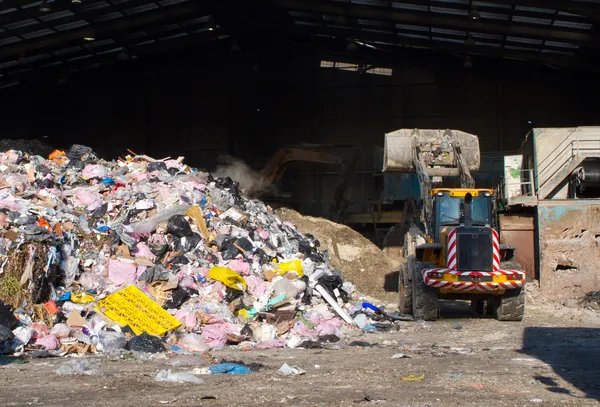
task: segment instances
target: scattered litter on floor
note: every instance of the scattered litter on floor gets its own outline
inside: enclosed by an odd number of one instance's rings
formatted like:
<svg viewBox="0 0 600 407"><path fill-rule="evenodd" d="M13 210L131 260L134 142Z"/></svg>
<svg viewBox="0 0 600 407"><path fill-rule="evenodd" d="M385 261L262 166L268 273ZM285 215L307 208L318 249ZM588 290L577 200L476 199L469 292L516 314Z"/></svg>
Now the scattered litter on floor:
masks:
<svg viewBox="0 0 600 407"><path fill-rule="evenodd" d="M462 373L450 373L449 372L448 377L453 378L460 378L464 377L464 374Z"/></svg>
<svg viewBox="0 0 600 407"><path fill-rule="evenodd" d="M410 374L409 376L403 377L402 378L403 381L421 381L425 379L425 375L424 374L419 376L413 375L415 374Z"/></svg>
<svg viewBox="0 0 600 407"><path fill-rule="evenodd" d="M76 374L87 375L102 375L102 371L95 367L89 359L79 358L81 359L71 359L64 362L57 368L55 372L59 375L72 375Z"/></svg>
<svg viewBox="0 0 600 407"><path fill-rule="evenodd" d="M306 371L299 367L295 366L291 366L286 363L284 363L280 368L278 372L279 374L288 376L289 375L302 375L306 373Z"/></svg>
<svg viewBox="0 0 600 407"><path fill-rule="evenodd" d="M162 382L176 382L183 383L202 384L204 381L201 379L190 373L180 372L179 373L173 372L169 369L167 370L163 370L159 371L155 378L155 381Z"/></svg>
<svg viewBox="0 0 600 407"><path fill-rule="evenodd" d="M403 353L397 353L399 354L395 354L390 358L394 359L411 358L411 356Z"/></svg>

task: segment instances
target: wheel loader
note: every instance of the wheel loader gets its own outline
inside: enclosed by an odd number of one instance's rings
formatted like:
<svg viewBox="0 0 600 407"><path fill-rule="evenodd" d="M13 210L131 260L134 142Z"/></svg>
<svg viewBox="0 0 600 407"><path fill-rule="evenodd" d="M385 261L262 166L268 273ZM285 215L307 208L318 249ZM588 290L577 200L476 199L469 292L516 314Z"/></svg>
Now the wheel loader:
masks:
<svg viewBox="0 0 600 407"><path fill-rule="evenodd" d="M514 248L500 243L497 222L495 190L475 188L471 172L479 169L480 156L478 136L455 130L438 130L402 129L385 135L384 170L417 173L422 196L414 198L414 204L405 205L403 223L405 234L403 251L405 260L399 271L400 312L425 320L436 320L439 314L439 299L470 300L473 310L479 314L488 313L503 321L519 321L523 318L525 303L525 275L520 265L513 260ZM446 187L450 179L459 180L460 187Z"/></svg>

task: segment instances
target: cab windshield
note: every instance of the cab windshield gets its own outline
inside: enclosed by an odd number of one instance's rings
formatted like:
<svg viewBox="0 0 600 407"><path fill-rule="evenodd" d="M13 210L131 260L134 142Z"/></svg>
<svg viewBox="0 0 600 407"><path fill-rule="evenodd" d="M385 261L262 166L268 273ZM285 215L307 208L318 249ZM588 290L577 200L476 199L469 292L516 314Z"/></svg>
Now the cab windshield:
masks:
<svg viewBox="0 0 600 407"><path fill-rule="evenodd" d="M464 197L452 197L446 194L437 197L437 205L439 205L438 218L438 225L456 225L462 222L460 210L461 205L464 201ZM473 225L482 226L491 225L491 202L490 197L480 196L472 197L471 212Z"/></svg>

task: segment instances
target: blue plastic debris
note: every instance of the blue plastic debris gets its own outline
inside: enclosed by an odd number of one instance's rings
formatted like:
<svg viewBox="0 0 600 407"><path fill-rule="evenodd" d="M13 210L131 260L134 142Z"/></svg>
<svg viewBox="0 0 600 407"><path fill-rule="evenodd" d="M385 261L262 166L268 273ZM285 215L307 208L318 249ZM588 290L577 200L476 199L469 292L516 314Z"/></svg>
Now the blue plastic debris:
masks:
<svg viewBox="0 0 600 407"><path fill-rule="evenodd" d="M209 367L211 374L233 374L237 375L242 374L246 374L252 372L250 368L246 366L234 363L222 363Z"/></svg>

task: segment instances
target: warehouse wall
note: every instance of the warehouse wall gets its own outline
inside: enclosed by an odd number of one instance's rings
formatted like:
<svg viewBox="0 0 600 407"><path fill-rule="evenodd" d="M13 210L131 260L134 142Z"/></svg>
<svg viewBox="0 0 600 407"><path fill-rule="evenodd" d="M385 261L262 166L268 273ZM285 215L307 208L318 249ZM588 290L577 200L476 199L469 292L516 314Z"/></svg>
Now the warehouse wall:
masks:
<svg viewBox="0 0 600 407"><path fill-rule="evenodd" d="M38 83L0 91L3 138L42 138L57 146L78 142L90 145L107 156L125 155L125 148L159 157L185 155L194 165L211 168L219 154L233 154L256 166L279 147L300 142L358 145L362 152L361 171L353 194L356 199L377 198L371 171L376 167L373 158L375 145L382 145L384 132L404 127L454 128L478 134L483 152L515 151L530 127L563 126L596 124L592 109L598 84L584 81L577 76L521 63L475 61L474 69L463 69L461 59L432 57L394 62L392 77L369 75L319 68L320 58L311 53L266 54L253 57L235 53L214 56L210 59L203 55L181 56L142 66L120 65L114 69L87 73L69 78L64 85ZM331 200L338 169L326 165L304 164L291 168L299 175L294 178L294 192L307 202L301 204L306 212L324 214ZM334 173L317 178L316 173Z"/></svg>

